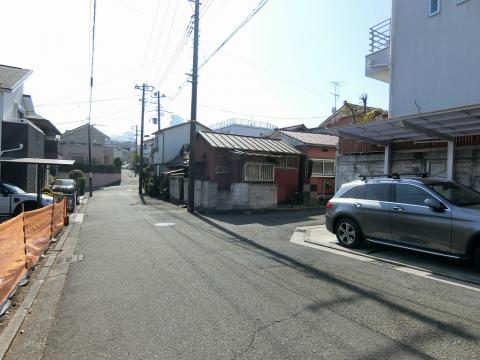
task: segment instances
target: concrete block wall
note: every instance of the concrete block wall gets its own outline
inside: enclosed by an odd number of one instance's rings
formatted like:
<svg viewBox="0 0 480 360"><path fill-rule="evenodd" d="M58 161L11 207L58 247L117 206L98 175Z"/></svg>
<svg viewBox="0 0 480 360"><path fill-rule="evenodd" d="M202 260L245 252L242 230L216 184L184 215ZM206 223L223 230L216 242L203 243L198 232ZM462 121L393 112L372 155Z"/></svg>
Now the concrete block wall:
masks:
<svg viewBox="0 0 480 360"><path fill-rule="evenodd" d="M233 183L230 190L218 190L218 183L211 181L203 181L197 180L195 188L195 207L199 209L215 211L241 210L260 209L269 209L277 207L277 184L271 184Z"/></svg>
<svg viewBox="0 0 480 360"><path fill-rule="evenodd" d="M250 209L268 209L277 207L277 184L249 184L248 203Z"/></svg>
<svg viewBox="0 0 480 360"><path fill-rule="evenodd" d="M180 187L184 185L182 183L183 179L179 177L171 176L169 179L169 186L170 200L174 202L180 202L182 199L179 197L181 196Z"/></svg>
<svg viewBox="0 0 480 360"><path fill-rule="evenodd" d="M394 152L392 156L392 173L416 173L429 172L432 177L445 178L447 173L447 153L446 149L433 149L426 151L412 151ZM384 158L384 154L365 154L361 155L348 155L338 156L337 161L337 185L338 187L347 182L357 180L360 174L383 174ZM462 184L473 188L480 192L480 146L466 146L455 148L455 172L454 176L455 180Z"/></svg>

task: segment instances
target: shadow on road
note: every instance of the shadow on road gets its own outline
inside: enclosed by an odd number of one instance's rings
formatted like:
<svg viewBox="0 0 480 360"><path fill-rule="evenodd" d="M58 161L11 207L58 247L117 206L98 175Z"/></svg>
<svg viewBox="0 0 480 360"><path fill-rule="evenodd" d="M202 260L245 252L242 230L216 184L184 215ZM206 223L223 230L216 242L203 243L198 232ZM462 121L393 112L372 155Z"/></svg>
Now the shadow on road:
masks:
<svg viewBox="0 0 480 360"><path fill-rule="evenodd" d="M319 208L317 209L310 209L290 211L276 211L256 213L258 212L250 213L226 213L218 214L216 213L208 214L208 217L220 221L235 225L245 225L253 223L260 224L266 226L275 226L293 223L307 222L316 219L315 217L324 214L324 209Z"/></svg>
<svg viewBox="0 0 480 360"><path fill-rule="evenodd" d="M367 298L385 307L394 312L407 315L412 318L427 324L436 330L437 336L442 336L444 332L453 335L469 340L478 340L477 336L468 330L467 326L462 326L448 323L425 315L413 309L413 307L407 307L397 303L371 289L365 288L332 275L275 250L257 243L218 224L203 215L197 214L192 214L196 218L228 235L232 238L255 249L259 250L278 260L283 264L297 270L301 271L311 277L325 281L345 288L356 294L350 298L343 299L347 302L352 302L362 298ZM420 333L414 343L418 345L422 338ZM309 310L314 311L318 309L312 306ZM318 310L325 305L319 304ZM390 354L390 349L386 350L386 354ZM189 223L184 217L182 220ZM207 228L201 230L208 232ZM196 229L200 230L198 225ZM380 356L380 353L375 354ZM463 320L468 321L468 319Z"/></svg>

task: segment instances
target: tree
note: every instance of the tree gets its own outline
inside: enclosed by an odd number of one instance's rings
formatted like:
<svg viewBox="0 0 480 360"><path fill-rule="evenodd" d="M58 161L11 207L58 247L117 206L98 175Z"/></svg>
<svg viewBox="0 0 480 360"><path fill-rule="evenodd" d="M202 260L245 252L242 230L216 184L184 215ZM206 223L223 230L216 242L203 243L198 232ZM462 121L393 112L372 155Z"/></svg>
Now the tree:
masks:
<svg viewBox="0 0 480 360"><path fill-rule="evenodd" d="M122 161L119 157L115 157L113 161L113 165L115 169L120 169L122 165Z"/></svg>

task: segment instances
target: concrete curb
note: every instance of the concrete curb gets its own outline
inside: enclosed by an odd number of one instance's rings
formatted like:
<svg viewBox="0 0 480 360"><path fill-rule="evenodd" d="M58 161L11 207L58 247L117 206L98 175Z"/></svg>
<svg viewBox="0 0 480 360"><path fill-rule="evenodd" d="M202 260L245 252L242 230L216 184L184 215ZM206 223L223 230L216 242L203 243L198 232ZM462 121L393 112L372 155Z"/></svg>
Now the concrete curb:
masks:
<svg viewBox="0 0 480 360"><path fill-rule="evenodd" d="M59 253L57 250L60 250L69 234L73 223L71 223L65 227L61 237L54 249L56 251L51 254L46 262L38 273L35 281L29 290L21 305L17 310L15 314L0 336L0 359L3 359L7 353L26 317L34 303L43 284ZM74 214L80 210L81 206L77 210Z"/></svg>
<svg viewBox="0 0 480 360"><path fill-rule="evenodd" d="M346 248L339 247L333 246L310 239L311 230L315 228L325 228L325 225L318 225L320 226L302 227L297 227L295 232L299 232L304 233L304 241L311 244L322 247L345 253L370 259L373 262L378 262L390 265L394 267L403 267L422 272L428 272L436 276L445 278L473 285L478 286L480 285L480 281L478 282L452 275L439 271L429 269L422 267L417 266L410 264L384 258L369 254L356 252Z"/></svg>

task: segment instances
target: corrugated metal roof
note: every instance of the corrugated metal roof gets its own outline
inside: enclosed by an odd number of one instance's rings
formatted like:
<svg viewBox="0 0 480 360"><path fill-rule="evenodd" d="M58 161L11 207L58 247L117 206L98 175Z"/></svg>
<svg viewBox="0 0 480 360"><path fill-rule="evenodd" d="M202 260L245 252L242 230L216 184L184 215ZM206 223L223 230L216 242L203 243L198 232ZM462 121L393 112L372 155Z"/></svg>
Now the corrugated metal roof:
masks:
<svg viewBox="0 0 480 360"><path fill-rule="evenodd" d="M338 142L338 137L325 134L292 131L280 130L280 132L290 137L303 143L313 145L336 146Z"/></svg>
<svg viewBox="0 0 480 360"><path fill-rule="evenodd" d="M239 150L247 152L279 153L284 154L301 154L298 150L281 140L270 139L238 135L199 131L199 135L203 137L212 147L235 150Z"/></svg>
<svg viewBox="0 0 480 360"><path fill-rule="evenodd" d="M442 139L446 141L453 141L456 137L476 135L480 135L480 104L441 111L426 113L422 113L408 116L393 118L389 120L381 121L376 121L348 126L328 129L337 135L363 142L380 145L385 145L395 142L401 142L430 139Z"/></svg>
<svg viewBox="0 0 480 360"><path fill-rule="evenodd" d="M32 70L25 69L4 65L0 65L0 88L4 89L11 90L15 89L19 84L22 81L32 73Z"/></svg>

